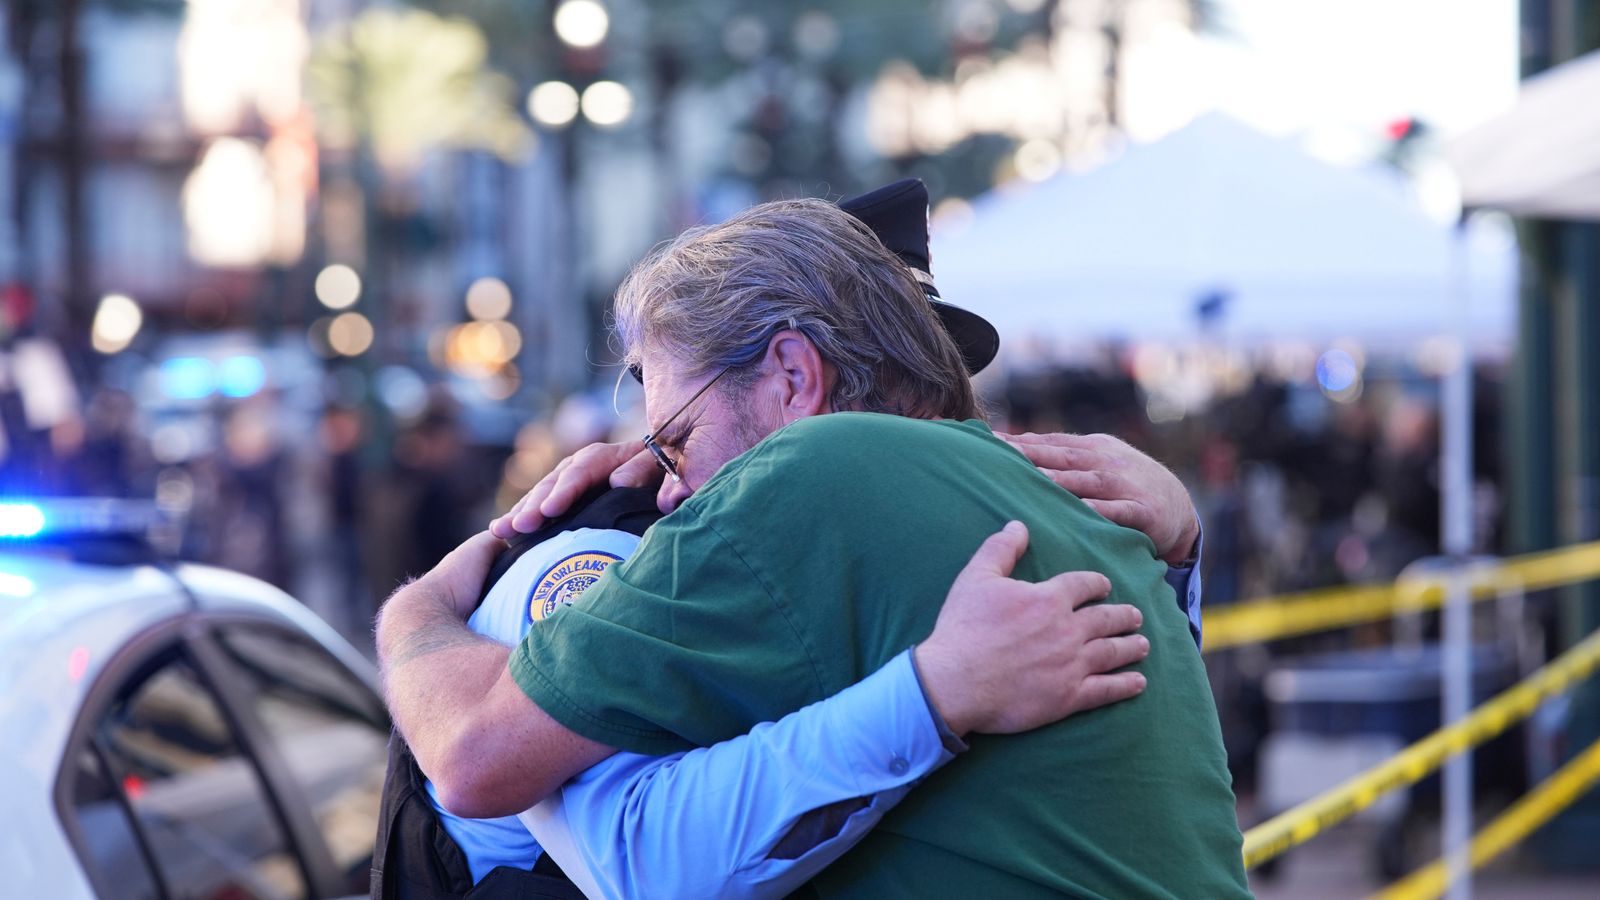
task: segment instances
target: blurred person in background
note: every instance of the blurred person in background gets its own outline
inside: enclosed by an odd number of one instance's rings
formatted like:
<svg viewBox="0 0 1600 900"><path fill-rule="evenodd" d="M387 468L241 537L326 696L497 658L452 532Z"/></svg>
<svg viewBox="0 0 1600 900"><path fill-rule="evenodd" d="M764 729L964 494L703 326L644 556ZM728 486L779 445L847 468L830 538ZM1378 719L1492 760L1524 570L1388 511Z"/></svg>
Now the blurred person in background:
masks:
<svg viewBox="0 0 1600 900"><path fill-rule="evenodd" d="M1238 600L1243 566L1246 555L1243 499L1239 488L1237 449L1231 441L1219 436L1211 436L1203 447L1200 460L1201 485L1196 495L1202 521L1207 523L1208 541L1204 574L1208 603L1212 605L1231 603Z"/></svg>
<svg viewBox="0 0 1600 900"><path fill-rule="evenodd" d="M1397 575L1402 567L1416 558L1436 552L1439 545L1440 503L1438 453L1438 421L1436 412L1414 399L1402 398L1392 404L1384 421L1375 462L1375 488L1384 501L1386 532L1385 539L1377 545L1384 553L1382 572L1387 578Z"/></svg>
<svg viewBox="0 0 1600 900"><path fill-rule="evenodd" d="M137 409L133 397L127 392L113 387L99 387L91 395L83 421L83 438L77 452L69 456L65 464L69 468L73 492L85 496L127 497L148 495L152 487L149 483L151 461L136 428Z"/></svg>
<svg viewBox="0 0 1600 900"><path fill-rule="evenodd" d="M409 507L404 516L407 544L400 568L407 574L428 570L472 533L469 514L475 496L468 490L467 449L455 403L439 396L400 437L396 447L397 478L409 500Z"/></svg>
<svg viewBox="0 0 1600 900"><path fill-rule="evenodd" d="M213 561L219 566L249 574L282 588L288 588L291 576L285 531L283 487L288 465L278 438L277 403L267 394L241 404L227 414L223 426L221 451L217 460L217 512L209 527L215 536Z"/></svg>
<svg viewBox="0 0 1600 900"><path fill-rule="evenodd" d="M366 563L362 537L362 513L366 494L360 459L360 451L366 430L360 411L354 407L334 405L324 410L318 428L318 446L323 456L320 476L321 494L326 500L327 553L334 576L336 607L345 611L348 624L363 629L376 610L365 580Z"/></svg>

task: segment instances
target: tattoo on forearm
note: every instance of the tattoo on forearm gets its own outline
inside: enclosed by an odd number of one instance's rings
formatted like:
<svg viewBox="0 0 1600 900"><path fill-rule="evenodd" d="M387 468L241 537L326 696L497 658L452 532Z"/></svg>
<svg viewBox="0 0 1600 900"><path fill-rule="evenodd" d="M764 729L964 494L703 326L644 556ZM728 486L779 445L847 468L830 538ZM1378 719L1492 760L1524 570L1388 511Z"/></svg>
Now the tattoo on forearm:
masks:
<svg viewBox="0 0 1600 900"><path fill-rule="evenodd" d="M468 630L458 621L426 624L418 628L401 640L383 666L385 673L390 674L418 659L438 652L483 643L484 639Z"/></svg>

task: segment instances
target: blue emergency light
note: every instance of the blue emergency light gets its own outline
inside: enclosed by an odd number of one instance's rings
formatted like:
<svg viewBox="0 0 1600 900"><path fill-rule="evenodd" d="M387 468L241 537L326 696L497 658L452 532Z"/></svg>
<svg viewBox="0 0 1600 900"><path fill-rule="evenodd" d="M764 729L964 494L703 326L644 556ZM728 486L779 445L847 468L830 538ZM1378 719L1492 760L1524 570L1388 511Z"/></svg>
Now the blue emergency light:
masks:
<svg viewBox="0 0 1600 900"><path fill-rule="evenodd" d="M38 536L46 527L46 517L43 510L38 505L31 503L0 503L0 539L13 538L28 538Z"/></svg>
<svg viewBox="0 0 1600 900"><path fill-rule="evenodd" d="M143 534L159 520L154 503L110 498L53 498L33 500L0 502L0 541L57 540L79 537L125 537Z"/></svg>

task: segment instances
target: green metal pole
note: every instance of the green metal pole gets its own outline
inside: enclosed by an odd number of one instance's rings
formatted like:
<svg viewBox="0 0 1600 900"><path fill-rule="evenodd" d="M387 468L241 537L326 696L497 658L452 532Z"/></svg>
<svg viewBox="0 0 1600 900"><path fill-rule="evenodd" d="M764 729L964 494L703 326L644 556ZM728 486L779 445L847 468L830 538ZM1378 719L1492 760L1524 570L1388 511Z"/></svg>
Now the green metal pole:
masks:
<svg viewBox="0 0 1600 900"><path fill-rule="evenodd" d="M1554 329L1551 284L1559 262L1556 243L1559 226L1549 222L1521 221L1518 228L1522 257L1517 340L1512 372L1507 387L1508 401L1507 458L1510 462L1508 501L1510 520L1509 552L1522 553L1551 548L1557 544L1555 504L1554 397Z"/></svg>
<svg viewBox="0 0 1600 900"><path fill-rule="evenodd" d="M1564 230L1567 283L1561 313L1567 345L1559 355L1563 418L1567 425L1563 440L1562 495L1564 501L1561 519L1564 543L1600 540L1600 224L1569 224ZM1569 646L1600 627L1600 579L1569 587L1563 599L1563 644ZM1571 736L1574 752L1600 738L1600 682L1590 679L1575 690ZM1590 802L1587 806L1600 812L1600 802Z"/></svg>
<svg viewBox="0 0 1600 900"><path fill-rule="evenodd" d="M1525 221L1520 325L1510 421L1517 435L1511 439L1512 536L1514 549L1527 550L1600 538L1600 225ZM1524 78L1600 47L1600 0L1523 0L1521 13ZM1594 870L1600 864L1593 851L1600 843L1600 796L1592 792L1542 829L1535 845L1545 862L1556 868ZM1600 626L1600 582L1563 588L1557 639L1564 648ZM1591 679L1573 690L1565 752L1576 753L1600 737L1600 687Z"/></svg>

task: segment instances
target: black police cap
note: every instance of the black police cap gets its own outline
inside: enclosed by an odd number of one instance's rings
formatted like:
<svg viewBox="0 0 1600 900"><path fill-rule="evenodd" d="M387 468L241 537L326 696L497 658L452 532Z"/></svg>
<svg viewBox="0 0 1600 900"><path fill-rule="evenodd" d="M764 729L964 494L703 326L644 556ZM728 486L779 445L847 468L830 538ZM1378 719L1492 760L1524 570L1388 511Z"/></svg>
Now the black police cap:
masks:
<svg viewBox="0 0 1600 900"><path fill-rule="evenodd" d="M928 224L929 193L921 179L906 178L859 196L840 201L839 207L867 225L887 248L911 268L923 287L926 296L959 349L968 372L974 375L987 366L998 353L999 337L993 325L977 314L942 300L931 276Z"/></svg>

